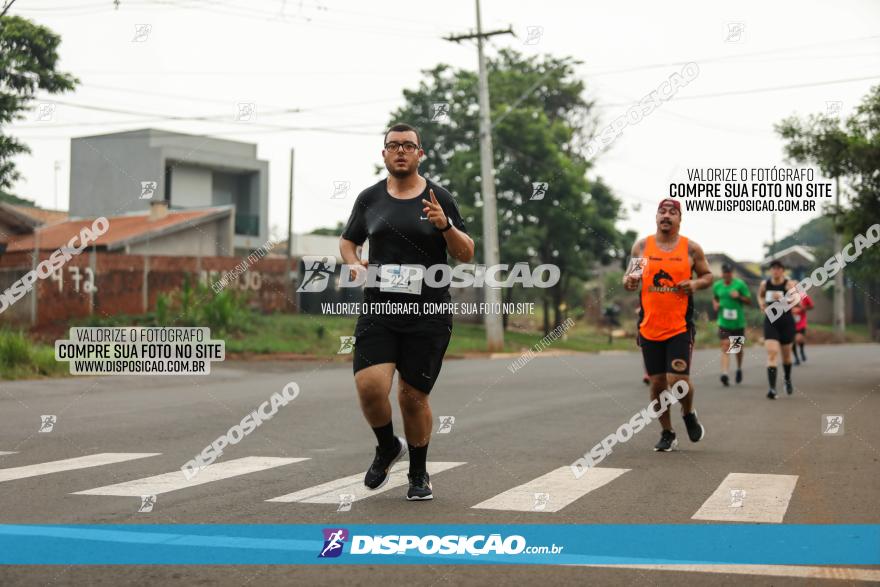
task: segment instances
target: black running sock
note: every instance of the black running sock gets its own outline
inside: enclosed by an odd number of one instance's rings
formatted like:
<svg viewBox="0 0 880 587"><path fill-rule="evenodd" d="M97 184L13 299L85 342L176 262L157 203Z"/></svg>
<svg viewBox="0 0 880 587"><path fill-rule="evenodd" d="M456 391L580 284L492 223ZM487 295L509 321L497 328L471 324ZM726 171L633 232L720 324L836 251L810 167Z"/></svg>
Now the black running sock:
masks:
<svg viewBox="0 0 880 587"><path fill-rule="evenodd" d="M377 439L380 451L387 454L393 451L397 448L397 441L393 431L393 422L389 420L389 423L383 426L372 428Z"/></svg>
<svg viewBox="0 0 880 587"><path fill-rule="evenodd" d="M421 447L415 447L409 444L408 444L410 468L409 469L410 475L419 472L426 472L426 463L428 443Z"/></svg>
<svg viewBox="0 0 880 587"><path fill-rule="evenodd" d="M792 365L791 363L787 364L783 363L784 375L785 381L791 381L791 373Z"/></svg>
<svg viewBox="0 0 880 587"><path fill-rule="evenodd" d="M805 343L798 343L800 350L801 359L806 362L805 350L804 352Z"/></svg>
<svg viewBox="0 0 880 587"><path fill-rule="evenodd" d="M777 367L767 367L767 372L769 384L771 389L775 389L776 385L777 377Z"/></svg>

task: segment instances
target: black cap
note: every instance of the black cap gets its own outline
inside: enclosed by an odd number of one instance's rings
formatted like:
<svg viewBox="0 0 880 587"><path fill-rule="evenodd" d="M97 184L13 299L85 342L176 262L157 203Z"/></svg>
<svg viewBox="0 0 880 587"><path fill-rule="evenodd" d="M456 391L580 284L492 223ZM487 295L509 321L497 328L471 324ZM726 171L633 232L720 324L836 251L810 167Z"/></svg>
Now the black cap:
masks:
<svg viewBox="0 0 880 587"><path fill-rule="evenodd" d="M779 260L778 259L774 259L770 264L771 269L773 267L779 267L783 269L785 268L783 263Z"/></svg>
<svg viewBox="0 0 880 587"><path fill-rule="evenodd" d="M726 273L734 271L733 270L733 266L729 263L726 262L721 265L721 269L722 273Z"/></svg>

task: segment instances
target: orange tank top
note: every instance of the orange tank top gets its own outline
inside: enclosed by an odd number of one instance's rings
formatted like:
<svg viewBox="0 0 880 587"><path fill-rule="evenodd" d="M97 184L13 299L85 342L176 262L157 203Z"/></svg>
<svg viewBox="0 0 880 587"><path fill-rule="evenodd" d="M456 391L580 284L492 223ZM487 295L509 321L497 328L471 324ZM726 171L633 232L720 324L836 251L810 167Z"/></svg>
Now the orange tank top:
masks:
<svg viewBox="0 0 880 587"><path fill-rule="evenodd" d="M688 251L688 239L681 235L677 245L673 251L664 251L657 246L654 236L649 236L646 240L643 256L648 260L642 274L642 285L640 295L640 313L639 332L643 338L654 341L662 341L687 331L692 325L693 303L692 296L680 292L675 284L692 278L692 269Z"/></svg>

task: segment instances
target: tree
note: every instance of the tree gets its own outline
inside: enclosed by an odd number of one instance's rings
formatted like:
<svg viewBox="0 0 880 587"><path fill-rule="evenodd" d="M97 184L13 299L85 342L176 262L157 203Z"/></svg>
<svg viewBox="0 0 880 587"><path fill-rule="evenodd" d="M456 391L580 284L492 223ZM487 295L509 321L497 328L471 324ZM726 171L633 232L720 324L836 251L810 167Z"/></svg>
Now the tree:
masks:
<svg viewBox="0 0 880 587"><path fill-rule="evenodd" d="M588 277L596 263L607 263L623 254L621 236L614 226L622 206L605 183L586 179L591 164L582 151L596 125L591 103L583 100L584 83L573 75L574 60L549 56L526 58L514 50L502 49L488 64L501 263L556 264L561 270L561 280L551 290L541 290L545 309L552 308L554 326L563 321L560 311L563 302L580 303L579 283ZM405 104L392 113L390 122L409 122L420 129L426 157L421 170L435 181L447 187L456 197L471 236L479 243L482 234L477 73L441 64L428 71L416 90L404 90ZM508 301L515 293L508 287L504 294ZM545 331L551 328L545 311ZM478 261L482 258L482 247L477 246Z"/></svg>
<svg viewBox="0 0 880 587"><path fill-rule="evenodd" d="M817 164L826 176L843 179L849 188L846 193L848 206L842 205L835 216L834 229L846 243L865 231L880 220L880 125L880 86L876 86L868 93L852 115L844 120L825 115L812 115L804 120L794 117L786 118L775 129L787 142L785 149L787 156L794 161ZM858 259L846 267L847 278L864 299L865 311L872 339L878 336L875 300L880 297L880 246L866 248Z"/></svg>
<svg viewBox="0 0 880 587"><path fill-rule="evenodd" d="M8 203L15 205L22 205L31 207L35 207L36 205L34 201L22 198L6 192L0 189L0 202Z"/></svg>
<svg viewBox="0 0 880 587"><path fill-rule="evenodd" d="M791 234L777 241L775 248L777 251L782 250L794 245L804 245L810 247L828 247L834 232L834 227L832 217L824 215L813 219L802 225ZM774 251L770 251L771 247L769 243L765 247L767 256L771 255Z"/></svg>
<svg viewBox="0 0 880 587"><path fill-rule="evenodd" d="M39 89L53 94L74 89L80 81L69 74L57 71L58 49L61 39L49 29L17 16L0 16L0 127L24 117L22 113L28 109ZM27 145L0 130L0 192L6 192L21 175L16 171L13 161L14 156L31 152Z"/></svg>
<svg viewBox="0 0 880 587"><path fill-rule="evenodd" d="M337 224L335 228L323 227L312 230L309 234L314 235L340 236L343 232L345 227L345 223L340 221Z"/></svg>

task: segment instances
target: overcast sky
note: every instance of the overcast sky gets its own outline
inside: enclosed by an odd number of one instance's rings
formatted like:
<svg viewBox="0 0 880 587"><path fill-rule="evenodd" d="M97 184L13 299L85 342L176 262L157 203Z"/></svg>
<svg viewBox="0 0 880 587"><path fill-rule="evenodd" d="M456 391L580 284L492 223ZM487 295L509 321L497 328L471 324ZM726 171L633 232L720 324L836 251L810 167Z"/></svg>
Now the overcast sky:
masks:
<svg viewBox="0 0 880 587"><path fill-rule="evenodd" d="M74 74L83 82L74 93L46 98L57 105L51 122L38 121L35 113L11 127L34 151L15 160L24 177L13 191L45 207L56 208L54 165L59 162L57 207L67 209L71 137L150 127L257 143L259 158L270 161L270 223L277 235L286 232L289 149L296 148L294 230L299 233L347 219L355 194L378 179L373 171L380 158L382 131L391 110L402 104L402 89L417 87L423 71L441 62L464 68L476 69L476 46L445 41L443 35L467 32L475 26L474 2L408 2L328 0L306 2L270 0L172 1L120 0L117 10L111 0L17 0L10 12L36 20L62 36L60 69ZM609 122L691 60L699 64L699 76L641 122L626 129L593 168L626 204L628 217L619 226L652 232L654 207L673 180L684 180L689 167L770 167L784 164L781 143L771 126L788 115L825 112L828 102L840 102L845 116L880 79L880 3L875 0L691 2L507 2L483 0L484 30L512 27L519 37L495 36L487 51L510 46L525 53L575 57L585 63L577 69L604 122ZM707 252L725 252L738 259L759 259L770 236L770 213L694 213L683 217L682 233L701 243ZM783 236L818 213L778 213L777 237ZM258 125L233 120L237 102L256 103ZM331 198L336 181L352 182L347 198ZM217 116L211 121L170 121L168 117ZM539 41L526 43L528 27L542 27ZM137 39L136 26L149 25L148 35ZM299 107L302 112L279 115L273 111ZM741 35L729 32L730 23L741 23ZM869 80L826 83L874 76ZM108 112L100 109L126 110L133 114Z"/></svg>

